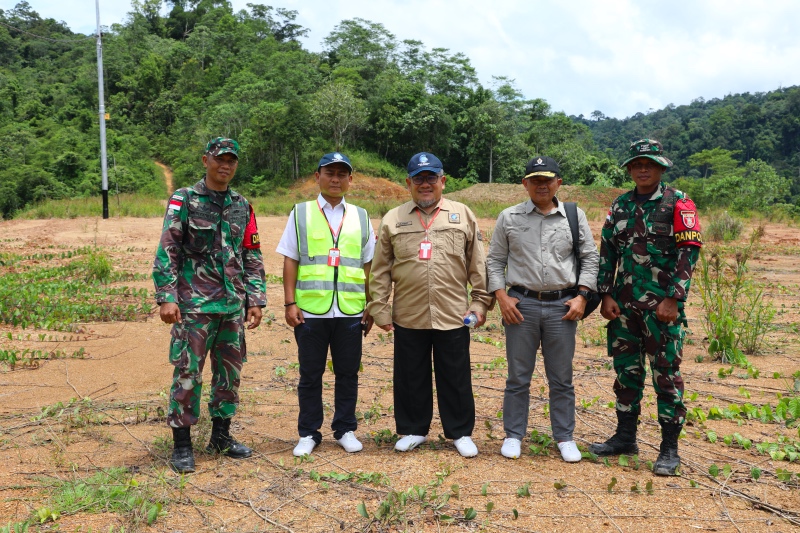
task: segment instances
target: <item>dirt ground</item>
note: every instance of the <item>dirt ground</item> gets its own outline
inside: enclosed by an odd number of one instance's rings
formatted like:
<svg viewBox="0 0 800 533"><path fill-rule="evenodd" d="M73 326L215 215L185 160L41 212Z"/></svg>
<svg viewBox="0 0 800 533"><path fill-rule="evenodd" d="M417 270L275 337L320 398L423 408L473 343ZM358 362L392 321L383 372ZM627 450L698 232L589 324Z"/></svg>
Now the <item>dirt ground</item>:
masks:
<svg viewBox="0 0 800 533"><path fill-rule="evenodd" d="M198 470L181 481L167 466L171 434L163 417L172 370L166 356L170 330L154 313L139 322L87 324L77 340L56 343L67 353L85 347L85 358L48 360L36 368L0 366L0 526L25 519L48 502L42 479L80 479L108 467L126 467L140 483L158 488L167 500L163 515L150 527L114 513L78 512L41 525L39 530L80 531L236 532L253 531L650 531L669 530L789 532L800 528L800 463L775 460L754 450L757 442L800 441L797 428L754 420L712 420L688 426L686 438L681 439L682 477L655 477L644 464L656 459L659 440L655 401L649 381L645 393L638 465L621 466L618 461L566 464L551 446L547 455L526 455L513 462L498 454L504 435L500 416L505 378L504 340L497 310L491 313L486 329L477 331L471 345L477 420L473 437L481 453L474 459L461 458L450 441L440 441L441 427L436 414L430 444L407 454L396 453L384 437L393 433L392 340L375 330L365 339L359 401L361 453L348 454L335 444L330 429L333 377L326 372L324 396L326 407L325 438L308 462L297 463L290 453L296 441L296 348L291 330L284 324L281 284L270 282L265 324L248 335L249 360L243 371L240 409L233 426L235 436L255 449L252 459L238 461L196 453ZM800 319L800 233L793 227L768 223L760 250L750 266L780 310L767 354L749 357L761 374L756 379L740 368L722 379L717 371L728 366L707 357L696 291L688 306L690 322L682 369L690 409L748 403L776 405L778 396L798 395L792 374L800 369L800 345L796 330ZM162 221L154 219L0 221L0 252L27 254L46 249L66 250L95 244L110 253L116 268L149 274ZM602 317L597 313L581 324L574 366L578 404L575 437L581 447L608 437L614 429L612 375L605 352ZM282 259L274 251L286 220L264 216L259 222L267 274L281 276ZM539 364L532 383L529 429L548 436L547 384ZM392 491L404 492L417 486L418 492L390 506L396 518L387 524L362 517L357 508L362 501L371 517ZM17 336L35 332L0 326L0 346L55 349L54 343L19 341ZM738 433L754 442L750 450L723 444L722 437ZM205 412L195 438L196 450L204 447L210 426ZM38 417L43 408L60 403L68 407L60 416ZM730 475L709 476L710 465L731 466ZM86 424L75 423L78 404L84 399ZM790 484L776 478L779 469L795 473ZM704 436L712 429L721 437L713 444ZM383 474L385 483L357 481ZM435 512L456 518L451 522L433 519ZM473 520L462 519L469 507L478 513ZM492 230L494 220L480 220L483 230ZM762 470L759 480L750 475L754 466ZM152 288L144 280L135 286ZM600 222L592 222L596 236Z"/></svg>

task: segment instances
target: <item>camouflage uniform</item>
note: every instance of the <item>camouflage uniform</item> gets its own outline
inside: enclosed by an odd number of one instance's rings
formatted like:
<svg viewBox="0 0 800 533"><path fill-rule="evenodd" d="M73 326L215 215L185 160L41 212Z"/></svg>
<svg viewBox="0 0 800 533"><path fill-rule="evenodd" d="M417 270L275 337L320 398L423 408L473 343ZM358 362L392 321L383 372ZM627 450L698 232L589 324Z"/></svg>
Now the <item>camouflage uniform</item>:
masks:
<svg viewBox="0 0 800 533"><path fill-rule="evenodd" d="M209 409L212 417L228 419L235 414L242 364L246 359L244 318L246 308L266 305L266 286L262 256L258 244L258 234L245 230L255 224L252 208L244 197L232 190L218 193L207 188L203 179L191 187L179 189L170 199L153 268L157 303L178 303L183 322L173 324L169 360L175 367L171 391L168 422L173 428L189 427L199 419L203 369L206 355L211 350L212 379Z"/></svg>
<svg viewBox="0 0 800 533"><path fill-rule="evenodd" d="M634 190L620 196L613 202L602 231L597 292L610 294L620 307L621 315L608 324L608 352L613 358L617 378L614 384L618 411L639 414L646 373L645 356L649 360L657 399L659 420L666 423L683 424L686 410L682 400L684 387L679 368L682 354L683 328L685 324L684 302L688 293L693 269L699 255L699 232L675 231L686 229L674 225L673 220L684 212L696 217L693 203L680 191L661 183L651 196L641 203L637 203ZM661 322L656 316L656 307L666 297L678 299L678 320L671 324ZM692 226L700 227L695 220L689 220Z"/></svg>

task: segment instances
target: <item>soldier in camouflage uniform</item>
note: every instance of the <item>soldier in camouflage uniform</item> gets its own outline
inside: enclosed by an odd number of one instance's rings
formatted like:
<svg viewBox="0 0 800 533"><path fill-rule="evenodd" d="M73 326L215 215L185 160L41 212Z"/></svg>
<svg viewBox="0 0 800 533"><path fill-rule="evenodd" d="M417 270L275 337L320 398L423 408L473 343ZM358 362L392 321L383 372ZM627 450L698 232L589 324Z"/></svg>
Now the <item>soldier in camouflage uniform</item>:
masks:
<svg viewBox="0 0 800 533"><path fill-rule="evenodd" d="M211 352L211 400L208 405L212 420L212 436L206 452L223 454L233 458L248 458L253 451L232 438L229 429L239 401L238 390L242 365L246 358L245 329L253 329L259 325L266 302L265 276L254 212L245 198L228 187L237 169L239 145L235 140L218 137L208 143L202 161L206 169L205 177L193 186L176 190L169 200L153 268L153 277L162 321L172 325L169 361L175 366L167 422L172 429L175 445L169 465L178 472L193 472L195 466L190 434L190 429L199 419L203 369L207 353Z"/></svg>
<svg viewBox="0 0 800 533"><path fill-rule="evenodd" d="M636 185L635 189L620 196L612 204L601 234L600 267L598 277L598 292L602 294L601 314L608 320L608 348L617 376L614 386L618 424L615 434L604 443L592 444L589 451L600 456L637 453L636 432L646 374L646 357L651 368L653 384L657 395L658 418L662 431L662 444L653 472L659 475L676 475L679 465L678 440L686 414L683 398L684 385L679 369L682 355L683 327L686 323L684 307L694 266L698 258L701 245L700 225L694 203L683 193L661 182L662 172L673 165L662 153L662 146L657 140L643 139L631 144L628 158L622 163Z"/></svg>

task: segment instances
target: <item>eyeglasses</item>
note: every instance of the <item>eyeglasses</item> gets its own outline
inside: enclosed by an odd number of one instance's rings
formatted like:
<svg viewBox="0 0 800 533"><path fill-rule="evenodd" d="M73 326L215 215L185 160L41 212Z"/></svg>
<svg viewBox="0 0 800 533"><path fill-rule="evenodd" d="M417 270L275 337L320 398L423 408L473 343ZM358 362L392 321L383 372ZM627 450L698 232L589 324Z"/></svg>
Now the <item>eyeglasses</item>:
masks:
<svg viewBox="0 0 800 533"><path fill-rule="evenodd" d="M420 185L426 181L430 184L436 184L440 180L441 176L437 174L429 174L427 175L416 175L410 178L414 185Z"/></svg>

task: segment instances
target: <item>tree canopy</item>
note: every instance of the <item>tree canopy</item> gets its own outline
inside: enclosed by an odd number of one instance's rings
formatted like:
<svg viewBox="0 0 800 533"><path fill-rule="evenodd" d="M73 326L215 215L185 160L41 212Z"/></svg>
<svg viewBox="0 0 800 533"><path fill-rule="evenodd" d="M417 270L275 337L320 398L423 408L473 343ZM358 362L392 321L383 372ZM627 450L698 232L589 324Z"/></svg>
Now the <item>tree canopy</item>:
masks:
<svg viewBox="0 0 800 533"><path fill-rule="evenodd" d="M189 185L201 176L200 153L208 139L221 135L237 138L242 147L236 187L248 194L261 194L314 172L320 154L332 150L372 152L401 169L416 151L432 151L442 159L447 173L474 182L517 182L532 155L550 155L560 163L566 183L617 187L628 181L618 164L630 141L647 135L661 139L677 167L668 176L707 179L758 160L748 175L764 175L770 168L791 185L790 195L800 193L800 88L783 89L767 94L730 96L720 101L698 101L619 121L595 110L590 120L555 111L541 98L526 99L509 78L499 77L484 88L466 55L443 48L428 49L420 40L400 40L379 23L358 18L341 21L325 39L322 53L307 51L298 40L310 32L296 23L296 11L254 3L236 12L227 0L167 0L169 14L162 16L162 0L135 0L126 22L102 30L110 181L112 190L165 194L156 160L172 167L177 186ZM30 203L49 198L99 194L100 183L99 138L95 37L74 33L62 23L42 17L25 1L0 12L0 127L5 164L0 170L0 214L6 217ZM723 173L715 149L727 150L731 160ZM788 201L783 187L777 187L771 201Z"/></svg>

